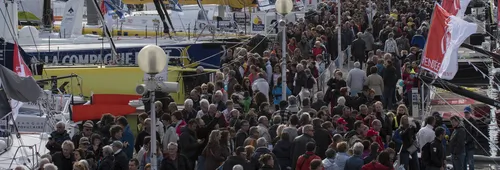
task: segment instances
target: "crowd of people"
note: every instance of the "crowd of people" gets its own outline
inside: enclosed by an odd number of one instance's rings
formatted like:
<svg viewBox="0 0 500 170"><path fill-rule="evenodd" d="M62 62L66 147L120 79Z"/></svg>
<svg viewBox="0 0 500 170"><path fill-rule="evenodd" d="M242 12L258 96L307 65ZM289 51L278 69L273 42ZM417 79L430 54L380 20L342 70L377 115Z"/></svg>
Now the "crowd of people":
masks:
<svg viewBox="0 0 500 170"><path fill-rule="evenodd" d="M196 69L200 75L181 109L174 103L155 102L157 120L151 120L148 113L138 115L138 135L134 136L126 118L105 114L99 122L85 121L80 132L71 138L66 131L64 123L58 123L46 146L51 153L43 156L39 164L39 169L48 170L124 170L151 170L152 155L151 145L157 145L157 169L164 170L265 170L269 169L282 170L389 170L396 169L417 170L422 169L437 170L446 168L445 155L451 154L453 158L451 162L455 170L475 169L472 157L475 148L474 135L466 135L465 131L474 131L469 124L464 125L460 117L454 116L450 119L453 127L453 133L445 126L440 113L433 113L421 123L412 119L412 113L407 109L411 104L411 88L418 88L421 82L413 75L418 72L421 52L424 47L434 3L426 0L418 1L351 0L342 2L342 23L337 23L337 4L333 2L320 3L318 11L310 12L302 19L288 24L286 51L282 51L280 43L272 43L268 50L257 53L247 46L228 49L227 54L221 58L222 67L214 82L209 82L201 66ZM338 56L344 57L346 62L353 61L354 68L347 70L329 70L339 63ZM283 60L287 60L286 97L282 93L281 64ZM467 122L474 122L470 115L472 111L468 106L464 111ZM157 126L156 139L150 138L151 126ZM341 33L341 49L337 48L337 32ZM332 77L325 79L324 73L329 71ZM327 88L320 87L321 82L326 82ZM402 89L396 89L400 81ZM287 58L280 58L286 52Z"/></svg>

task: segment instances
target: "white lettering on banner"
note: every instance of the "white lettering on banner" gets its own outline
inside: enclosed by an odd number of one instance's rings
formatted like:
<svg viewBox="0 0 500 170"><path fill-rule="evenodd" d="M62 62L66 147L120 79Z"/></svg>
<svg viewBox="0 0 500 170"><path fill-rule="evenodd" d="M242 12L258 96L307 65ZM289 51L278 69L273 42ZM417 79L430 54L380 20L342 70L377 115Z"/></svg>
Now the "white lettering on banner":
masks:
<svg viewBox="0 0 500 170"><path fill-rule="evenodd" d="M45 63L49 63L50 58L53 58L51 63L56 65L59 64L88 64L103 63L107 64L116 59L117 58L113 58L111 53L105 53L104 57L100 54L79 54L65 55L61 58L56 56L44 56ZM122 53L118 53L118 57L123 64L137 64L138 58L138 52L124 52ZM163 47L164 50L167 56L172 57L189 57L189 54L183 53L186 48L184 47ZM172 51L178 51L178 56L172 56ZM0 62L3 58L3 53L0 53ZM67 52L70 53L72 52Z"/></svg>
<svg viewBox="0 0 500 170"><path fill-rule="evenodd" d="M431 58L424 57L423 59L423 63L422 63L424 67L432 68L434 70L439 71L439 70L441 66L441 62L438 62L440 61L429 59Z"/></svg>

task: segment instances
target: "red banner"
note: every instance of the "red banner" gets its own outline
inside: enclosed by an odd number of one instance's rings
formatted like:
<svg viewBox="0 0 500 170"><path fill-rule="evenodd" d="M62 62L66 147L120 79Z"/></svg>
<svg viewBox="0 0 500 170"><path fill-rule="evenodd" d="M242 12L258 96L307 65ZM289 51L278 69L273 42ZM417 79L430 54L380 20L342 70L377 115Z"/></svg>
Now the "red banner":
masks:
<svg viewBox="0 0 500 170"><path fill-rule="evenodd" d="M429 71L437 74L440 70L444 55L448 47L449 42L448 42L451 37L449 32L447 32L448 22L450 14L443 9L443 8L436 4L434 10L430 27L428 35L428 38L422 58L421 64L422 68L423 68Z"/></svg>
<svg viewBox="0 0 500 170"><path fill-rule="evenodd" d="M460 0L443 0L441 5L443 9L444 9L449 13L452 15L456 15L461 8Z"/></svg>

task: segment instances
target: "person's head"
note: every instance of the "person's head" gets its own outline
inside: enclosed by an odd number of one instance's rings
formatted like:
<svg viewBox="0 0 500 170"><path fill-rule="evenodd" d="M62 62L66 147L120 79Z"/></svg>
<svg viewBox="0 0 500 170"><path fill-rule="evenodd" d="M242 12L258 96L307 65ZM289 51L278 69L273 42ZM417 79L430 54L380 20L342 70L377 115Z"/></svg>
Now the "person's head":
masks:
<svg viewBox="0 0 500 170"><path fill-rule="evenodd" d="M258 119L259 124L261 124L267 126L269 125L269 121L267 117L265 116L260 116Z"/></svg>
<svg viewBox="0 0 500 170"><path fill-rule="evenodd" d="M372 66L371 68L370 66L370 74L376 74L378 72L378 68L376 66Z"/></svg>
<svg viewBox="0 0 500 170"><path fill-rule="evenodd" d="M175 156L177 154L178 148L178 144L174 142L170 142L169 144L168 142L167 149L166 153L171 156Z"/></svg>
<svg viewBox="0 0 500 170"><path fill-rule="evenodd" d="M129 170L138 170L139 164L139 163L138 159L134 158L132 158L129 162L128 164Z"/></svg>
<svg viewBox="0 0 500 170"><path fill-rule="evenodd" d="M61 134L66 132L65 127L65 123L63 122L59 122L57 123L56 124L56 129L57 133Z"/></svg>
<svg viewBox="0 0 500 170"><path fill-rule="evenodd" d="M346 101L346 99L342 96L337 99L337 104L340 106L344 106Z"/></svg>
<svg viewBox="0 0 500 170"><path fill-rule="evenodd" d="M428 125L433 126L434 128L435 124L436 121L434 116L429 116L425 118L425 124Z"/></svg>
<svg viewBox="0 0 500 170"><path fill-rule="evenodd" d="M212 130L209 136L209 141L208 141L209 143L218 144L221 138L221 131L217 130L213 130L213 132Z"/></svg>
<svg viewBox="0 0 500 170"><path fill-rule="evenodd" d="M472 108L470 106L466 106L464 109L464 118L466 119L470 119L471 117L472 112Z"/></svg>
<svg viewBox="0 0 500 170"><path fill-rule="evenodd" d="M303 127L303 134L306 134L310 136L314 136L314 129L312 125L308 124L304 126Z"/></svg>
<svg viewBox="0 0 500 170"><path fill-rule="evenodd" d="M397 109L397 115L408 115L408 110L407 108L404 104L400 104Z"/></svg>
<svg viewBox="0 0 500 170"><path fill-rule="evenodd" d="M249 135L252 137L257 138L260 136L258 129L258 127L254 126L252 127L251 127L249 131Z"/></svg>
<svg viewBox="0 0 500 170"><path fill-rule="evenodd" d="M364 149L364 145L360 142L356 142L353 147L353 154L359 156L361 156L363 153Z"/></svg>
<svg viewBox="0 0 500 170"><path fill-rule="evenodd" d="M232 169L233 170L244 170L243 166L238 164L239 165L234 165Z"/></svg>
<svg viewBox="0 0 500 170"><path fill-rule="evenodd" d="M61 148L62 146L62 152L64 156L64 157L68 158L71 157L72 154L75 148L75 147L72 141L68 140L67 140L63 142Z"/></svg>
<svg viewBox="0 0 500 170"><path fill-rule="evenodd" d="M196 131L196 130L198 126L197 122L195 121L197 120L192 119L190 120L189 121L187 127L188 129L192 131Z"/></svg>
<svg viewBox="0 0 500 170"><path fill-rule="evenodd" d="M368 113L368 109L367 105L363 104L359 106L359 113L361 113L363 115L367 115Z"/></svg>
<svg viewBox="0 0 500 170"><path fill-rule="evenodd" d="M78 161L74 163L73 166L73 170L88 170L87 166L82 162L80 161Z"/></svg>
<svg viewBox="0 0 500 170"><path fill-rule="evenodd" d="M83 130L82 128L83 132L82 131L83 135L84 136L90 137L92 134L93 124L89 123L84 123L83 126Z"/></svg>
<svg viewBox="0 0 500 170"><path fill-rule="evenodd" d="M400 126L407 127L409 126L409 119L407 115L403 115L405 116L402 116L400 122Z"/></svg>
<svg viewBox="0 0 500 170"><path fill-rule="evenodd" d="M378 155L377 160L380 164L390 167L392 167L392 159L390 155L392 154L387 150L382 152Z"/></svg>
<svg viewBox="0 0 500 170"><path fill-rule="evenodd" d="M149 132L151 127L151 118L146 118L144 121L143 127L144 127L143 131L144 130Z"/></svg>
<svg viewBox="0 0 500 170"><path fill-rule="evenodd" d="M123 128L122 127L117 125L113 125L110 129L110 133L111 137L113 137L115 139L121 139L122 137L123 132Z"/></svg>
<svg viewBox="0 0 500 170"><path fill-rule="evenodd" d="M337 143L337 152L342 153L343 153L347 152L348 148L348 146L347 142L341 141L343 142Z"/></svg>
<svg viewBox="0 0 500 170"><path fill-rule="evenodd" d="M247 153L244 147L242 146L240 146L236 148L235 151L236 156L238 156L244 159L246 159L247 155Z"/></svg>
<svg viewBox="0 0 500 170"><path fill-rule="evenodd" d="M112 156L114 152L112 147L109 145L105 145L107 146L104 146L102 150L103 154L104 157L108 156Z"/></svg>
<svg viewBox="0 0 500 170"><path fill-rule="evenodd" d="M299 119L297 115L296 114L293 114L290 116L289 123L290 121L290 125L295 126L297 126L299 123Z"/></svg>
<svg viewBox="0 0 500 170"><path fill-rule="evenodd" d="M151 163L147 163L144 167L144 170L151 170Z"/></svg>
<svg viewBox="0 0 500 170"><path fill-rule="evenodd" d="M446 134L445 131L446 130L442 127L438 127L434 130L436 138L441 139L439 140L443 140Z"/></svg>
<svg viewBox="0 0 500 170"><path fill-rule="evenodd" d="M42 158L39 162L39 164L38 162L39 167L43 167L45 164L49 164L50 162L50 160L46 158Z"/></svg>
<svg viewBox="0 0 500 170"><path fill-rule="evenodd" d="M268 146L268 142L267 141L264 137L261 137L256 140L256 144L257 148L263 147L267 147Z"/></svg>
<svg viewBox="0 0 500 170"><path fill-rule="evenodd" d="M361 134L364 129L363 128L363 121L357 120L359 121L355 121L354 126L354 130L359 134Z"/></svg>
<svg viewBox="0 0 500 170"><path fill-rule="evenodd" d="M310 142L306 143L306 151L309 152L315 152L316 148L316 144L313 142Z"/></svg>
<svg viewBox="0 0 500 170"><path fill-rule="evenodd" d="M86 152L85 152L86 150L79 148L75 150L74 149L73 153L75 160L80 160L86 158Z"/></svg>
<svg viewBox="0 0 500 170"><path fill-rule="evenodd" d="M372 126L375 131L380 132L381 128L382 128L382 124L380 120L376 119L372 121Z"/></svg>
<svg viewBox="0 0 500 170"><path fill-rule="evenodd" d="M114 153L115 152L116 152L122 149L123 147L123 143L120 141L114 141L111 145Z"/></svg>
<svg viewBox="0 0 500 170"><path fill-rule="evenodd" d="M450 119L451 123L453 127L457 127L460 126L460 125L462 121L460 117L456 116L452 116Z"/></svg>
<svg viewBox="0 0 500 170"><path fill-rule="evenodd" d="M360 62L355 62L354 65L354 67L359 69L361 65Z"/></svg>
<svg viewBox="0 0 500 170"><path fill-rule="evenodd" d="M325 153L326 158L329 159L334 159L336 156L336 151L334 149L330 148L328 148Z"/></svg>
<svg viewBox="0 0 500 170"><path fill-rule="evenodd" d="M193 108L194 103L192 99L186 99L184 103L184 109L188 111L191 111Z"/></svg>
<svg viewBox="0 0 500 170"><path fill-rule="evenodd" d="M310 170L322 170L323 168L322 160L320 159L313 159L310 164Z"/></svg>
<svg viewBox="0 0 500 170"><path fill-rule="evenodd" d="M209 107L208 111L209 115L214 116L215 116L215 115L217 112L217 106L214 104L210 104Z"/></svg>
<svg viewBox="0 0 500 170"><path fill-rule="evenodd" d="M208 112L209 106L210 104L208 100L207 99L203 99L201 100L200 101L200 109L204 112Z"/></svg>
<svg viewBox="0 0 500 170"><path fill-rule="evenodd" d="M379 149L380 146L379 145L377 142L372 142L370 145L370 153L377 153Z"/></svg>
<svg viewBox="0 0 500 170"><path fill-rule="evenodd" d="M264 154L260 156L259 161L263 166L265 166L268 165L266 166L274 167L274 162L273 157L269 154Z"/></svg>
<svg viewBox="0 0 500 170"><path fill-rule="evenodd" d="M346 118L351 116L351 108L349 107L343 107L342 111L343 109L343 115L342 116Z"/></svg>
<svg viewBox="0 0 500 170"><path fill-rule="evenodd" d="M57 166L51 163L46 163L48 164L43 165L43 170L58 170Z"/></svg>

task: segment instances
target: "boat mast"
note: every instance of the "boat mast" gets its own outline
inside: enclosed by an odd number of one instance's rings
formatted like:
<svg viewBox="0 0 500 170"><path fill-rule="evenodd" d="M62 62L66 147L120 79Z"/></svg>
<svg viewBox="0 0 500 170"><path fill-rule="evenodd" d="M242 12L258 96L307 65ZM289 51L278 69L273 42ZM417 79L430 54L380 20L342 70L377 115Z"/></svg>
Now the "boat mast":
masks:
<svg viewBox="0 0 500 170"><path fill-rule="evenodd" d="M98 0L92 0L92 4L98 13L98 18L101 22L103 27L104 33L110 44L111 55L113 60L116 61L119 56L118 55L116 51L116 47L114 41L112 37L111 30L106 25L106 21L104 20L103 11L100 10ZM106 0L101 0L104 1Z"/></svg>
<svg viewBox="0 0 500 170"><path fill-rule="evenodd" d="M498 142L497 138L498 134L498 128L496 114L496 107L490 105L490 118L489 131L489 135L490 153L492 157L496 157L497 153L497 146L496 146ZM489 78L488 97L489 97L494 100L498 100L498 91L495 86L497 86L495 82L494 81L496 73L496 69L494 65L494 62L491 62L491 66L489 70Z"/></svg>
<svg viewBox="0 0 500 170"><path fill-rule="evenodd" d="M171 37L170 34L169 27L165 19L166 16L168 16L168 12L162 7L165 7L161 5L164 3L160 0L153 0L155 7L155 8L157 11L163 24L164 29L163 32ZM170 17L169 20L170 22Z"/></svg>
<svg viewBox="0 0 500 170"><path fill-rule="evenodd" d="M43 7L43 13L42 20L43 26L43 31L52 31L53 17L53 13L51 5L51 0L44 0ZM16 14L17 16L17 13Z"/></svg>

